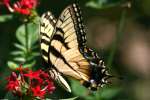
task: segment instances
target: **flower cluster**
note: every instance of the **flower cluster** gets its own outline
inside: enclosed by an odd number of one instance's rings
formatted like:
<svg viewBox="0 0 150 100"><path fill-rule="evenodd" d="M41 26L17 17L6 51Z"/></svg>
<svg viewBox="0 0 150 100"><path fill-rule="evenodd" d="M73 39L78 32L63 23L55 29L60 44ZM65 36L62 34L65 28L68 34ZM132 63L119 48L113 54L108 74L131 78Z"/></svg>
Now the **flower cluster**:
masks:
<svg viewBox="0 0 150 100"><path fill-rule="evenodd" d="M11 12L15 12L25 15L30 15L31 14L31 10L35 8L37 6L38 2L37 0L19 0L13 3L12 4L10 0L3 0L4 3L9 10Z"/></svg>
<svg viewBox="0 0 150 100"><path fill-rule="evenodd" d="M22 70L22 67L19 68L19 73L17 74L16 72L12 72L12 74L7 78L8 82L6 86L6 88L7 90L12 92L13 94L18 96L20 97L24 95L28 95L33 97L44 98L45 95L49 93L52 93L55 89L54 85L50 78L48 74L41 70L34 71L30 70L26 71L26 72Z"/></svg>

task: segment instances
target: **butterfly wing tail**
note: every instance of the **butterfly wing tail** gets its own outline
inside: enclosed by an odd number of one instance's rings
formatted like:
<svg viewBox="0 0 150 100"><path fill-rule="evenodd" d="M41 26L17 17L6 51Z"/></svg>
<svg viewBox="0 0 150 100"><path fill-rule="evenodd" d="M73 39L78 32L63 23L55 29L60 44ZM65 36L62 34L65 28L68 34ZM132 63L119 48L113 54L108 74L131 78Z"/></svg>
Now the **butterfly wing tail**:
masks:
<svg viewBox="0 0 150 100"><path fill-rule="evenodd" d="M71 89L69 85L65 79L59 72L54 69L53 69L49 71L50 73L51 78L55 79L57 83L58 82L61 86L62 87L66 90L66 91L71 92Z"/></svg>

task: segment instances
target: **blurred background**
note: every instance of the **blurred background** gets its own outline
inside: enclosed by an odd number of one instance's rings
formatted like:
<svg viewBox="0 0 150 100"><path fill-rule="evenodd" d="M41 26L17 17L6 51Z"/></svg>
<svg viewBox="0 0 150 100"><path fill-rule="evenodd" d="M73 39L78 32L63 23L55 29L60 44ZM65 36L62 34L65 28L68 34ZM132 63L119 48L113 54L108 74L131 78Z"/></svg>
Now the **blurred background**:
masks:
<svg viewBox="0 0 150 100"><path fill-rule="evenodd" d="M69 98L79 96L78 100L150 100L150 0L80 0L78 2L82 11L84 22L86 26L87 34L87 45L95 50L104 60L106 66L107 66L109 73L117 77L122 77L121 79L115 78L112 80L111 84L93 93L90 92L79 84L79 83L73 80L69 80L73 91L72 93L68 93L60 88L56 88L56 91L49 97L56 100L59 98ZM4 87L6 83L4 80L10 73L8 66L8 61L11 57L10 52L16 49L12 43L17 42L15 34L17 27L21 25L21 23L18 18L13 18L8 21L3 21L0 16L0 76L0 97L1 99L5 97L7 93ZM37 11L40 16L49 9L57 18L63 9L74 2L73 0L39 0L39 4L37 8ZM3 4L0 0L0 15L5 15L10 13ZM41 62L41 57L39 55L36 59ZM40 66L40 63L36 63L36 66ZM38 52L41 51L37 48Z"/></svg>

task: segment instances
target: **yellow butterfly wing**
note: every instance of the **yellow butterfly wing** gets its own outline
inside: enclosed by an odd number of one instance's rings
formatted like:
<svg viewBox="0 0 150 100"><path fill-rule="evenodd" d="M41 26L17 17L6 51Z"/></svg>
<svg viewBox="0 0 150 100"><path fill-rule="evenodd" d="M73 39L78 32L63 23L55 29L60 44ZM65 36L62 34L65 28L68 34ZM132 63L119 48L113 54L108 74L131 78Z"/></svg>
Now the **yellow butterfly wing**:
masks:
<svg viewBox="0 0 150 100"><path fill-rule="evenodd" d="M81 54L80 47L84 47L86 40L84 28L82 23L81 14L80 10L79 9L76 4L75 4L68 6L61 14L56 24L55 31L56 29L56 33L53 36L50 47L50 51L49 56L52 64L54 64L57 70L62 73L64 74L72 77L79 80L84 80L88 81L89 79L90 74L89 71L90 70L89 63L83 55Z"/></svg>

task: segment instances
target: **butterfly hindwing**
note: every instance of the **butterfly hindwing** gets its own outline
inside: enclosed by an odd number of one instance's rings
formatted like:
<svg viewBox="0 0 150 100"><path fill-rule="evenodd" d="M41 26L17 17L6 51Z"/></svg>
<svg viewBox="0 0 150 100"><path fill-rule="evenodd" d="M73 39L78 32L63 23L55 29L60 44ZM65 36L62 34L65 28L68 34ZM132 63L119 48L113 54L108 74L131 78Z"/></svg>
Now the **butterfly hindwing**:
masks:
<svg viewBox="0 0 150 100"><path fill-rule="evenodd" d="M40 27L40 38L41 46L42 56L47 63L48 61L48 52L50 41L54 32L55 27L56 23L56 19L55 18L51 13L52 12L48 12L44 14L43 14L41 18Z"/></svg>
<svg viewBox="0 0 150 100"><path fill-rule="evenodd" d="M53 36L56 23L57 20L56 19L51 13L52 12L46 12L48 13L44 13L41 18L40 29L40 38L41 46L42 56L47 63L49 62L49 47L51 39ZM61 74L54 68L51 68L49 72L50 76L59 83L60 83L63 88L70 92L71 92L70 86L68 84ZM51 64L48 65L51 66Z"/></svg>

